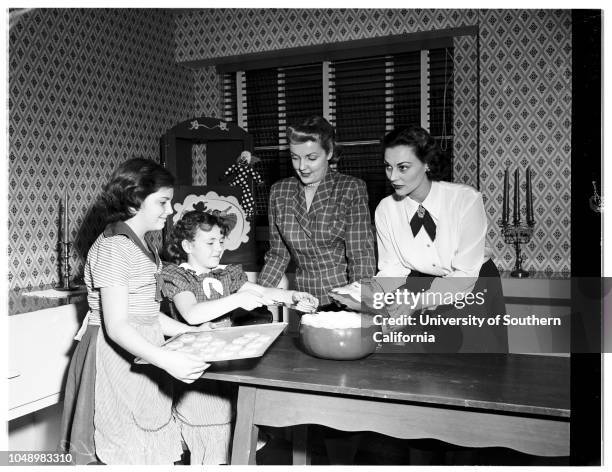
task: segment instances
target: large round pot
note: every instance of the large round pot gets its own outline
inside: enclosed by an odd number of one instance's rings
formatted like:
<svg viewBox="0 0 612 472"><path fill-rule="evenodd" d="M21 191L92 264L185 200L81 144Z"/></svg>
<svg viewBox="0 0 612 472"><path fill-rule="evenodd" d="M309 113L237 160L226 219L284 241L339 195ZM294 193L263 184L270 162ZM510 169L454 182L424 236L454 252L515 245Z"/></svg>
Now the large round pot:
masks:
<svg viewBox="0 0 612 472"><path fill-rule="evenodd" d="M302 346L307 353L316 357L335 360L353 360L363 358L373 353L376 349L378 344L374 339L374 334L381 329L372 322L372 316L349 312L322 312L318 313L303 315L300 324L300 338Z"/></svg>

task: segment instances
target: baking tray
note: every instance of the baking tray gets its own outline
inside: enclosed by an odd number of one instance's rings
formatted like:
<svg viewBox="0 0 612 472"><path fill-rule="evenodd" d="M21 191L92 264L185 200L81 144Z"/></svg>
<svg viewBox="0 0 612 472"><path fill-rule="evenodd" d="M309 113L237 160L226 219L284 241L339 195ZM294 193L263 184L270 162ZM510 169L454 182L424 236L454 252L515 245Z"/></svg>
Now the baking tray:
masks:
<svg viewBox="0 0 612 472"><path fill-rule="evenodd" d="M162 344L163 348L181 351L189 351L202 356L202 360L209 362L224 361L258 357L262 356L269 347L284 330L287 325L286 321L281 323L274 323L250 325L235 327L220 328L204 331L183 333L172 337ZM148 362L140 358L135 358L135 364L147 364Z"/></svg>

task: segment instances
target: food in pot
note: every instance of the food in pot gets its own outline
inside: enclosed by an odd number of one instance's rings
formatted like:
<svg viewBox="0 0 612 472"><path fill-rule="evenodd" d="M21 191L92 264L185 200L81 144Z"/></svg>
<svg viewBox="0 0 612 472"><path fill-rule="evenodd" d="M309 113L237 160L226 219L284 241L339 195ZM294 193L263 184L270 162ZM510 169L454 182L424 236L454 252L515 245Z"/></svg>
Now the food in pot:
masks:
<svg viewBox="0 0 612 472"><path fill-rule="evenodd" d="M377 344L374 340L374 334L381 328L373 322L371 316L359 313L346 311L338 312L323 312L302 315L300 326L300 338L305 351L314 356L327 359L342 360L351 360L363 358L375 351Z"/></svg>

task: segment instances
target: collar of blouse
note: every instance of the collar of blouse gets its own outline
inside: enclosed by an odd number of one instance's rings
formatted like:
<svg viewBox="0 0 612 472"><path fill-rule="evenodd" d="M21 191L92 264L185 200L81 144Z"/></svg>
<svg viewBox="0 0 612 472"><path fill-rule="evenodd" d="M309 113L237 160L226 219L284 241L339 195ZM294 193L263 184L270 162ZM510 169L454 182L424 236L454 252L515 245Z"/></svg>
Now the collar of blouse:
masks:
<svg viewBox="0 0 612 472"><path fill-rule="evenodd" d="M116 221L118 222L109 223L106 227L103 233L104 237L109 237L117 235L122 235L127 237L134 242L134 243L148 258L158 266L160 265L160 261L158 253L147 243L148 248L143 244L142 240L138 237L128 224L123 221Z"/></svg>
<svg viewBox="0 0 612 472"><path fill-rule="evenodd" d="M417 202L409 197L405 197L405 203L409 210L409 213L413 214L418 208L420 204L438 221L440 217L441 203L440 186L439 182L433 181L428 194L422 203Z"/></svg>

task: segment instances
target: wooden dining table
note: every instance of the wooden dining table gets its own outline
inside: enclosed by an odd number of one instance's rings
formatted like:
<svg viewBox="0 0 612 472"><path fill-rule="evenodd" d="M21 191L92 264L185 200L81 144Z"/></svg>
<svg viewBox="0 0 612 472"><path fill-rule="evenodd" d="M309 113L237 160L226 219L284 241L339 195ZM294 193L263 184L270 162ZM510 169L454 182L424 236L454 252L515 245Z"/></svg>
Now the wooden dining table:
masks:
<svg viewBox="0 0 612 472"><path fill-rule="evenodd" d="M256 445L259 426L283 427L301 425L293 430L293 464L309 464L306 424L316 424L346 431L372 431L403 439L432 438L465 447L504 447L539 456L569 456L570 416L570 358L516 354L413 354L402 352L402 348L389 345L363 360L341 361L319 359L302 352L297 338L283 334L261 358L216 364L204 374L205 378L238 384L237 415L231 457L231 464L255 464Z"/></svg>

